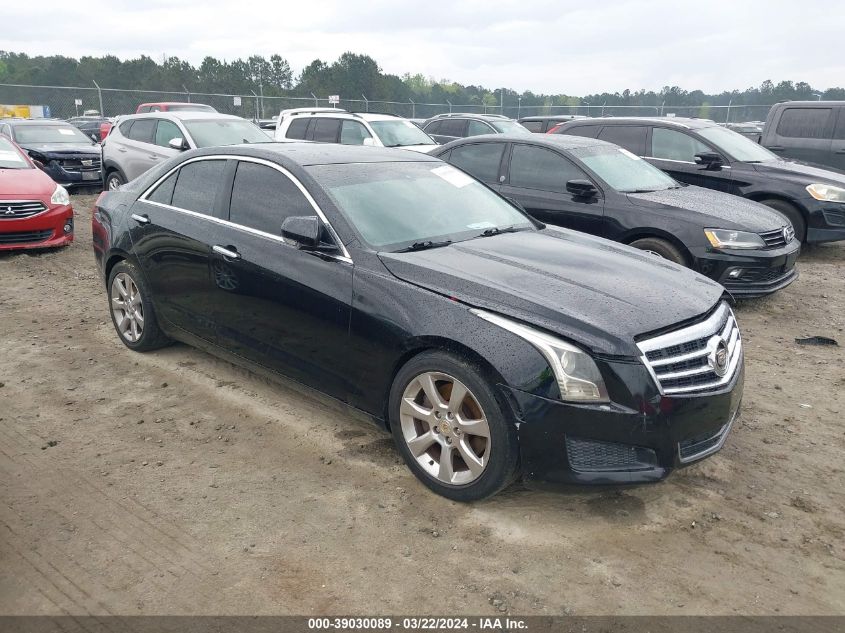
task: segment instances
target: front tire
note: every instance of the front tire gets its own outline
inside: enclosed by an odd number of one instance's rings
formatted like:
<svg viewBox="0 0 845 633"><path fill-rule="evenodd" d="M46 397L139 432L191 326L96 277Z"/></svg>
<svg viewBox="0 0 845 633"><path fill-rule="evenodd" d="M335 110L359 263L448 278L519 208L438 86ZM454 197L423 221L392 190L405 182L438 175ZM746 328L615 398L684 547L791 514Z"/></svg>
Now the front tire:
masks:
<svg viewBox="0 0 845 633"><path fill-rule="evenodd" d="M477 501L494 495L511 483L517 477L519 449L515 426L495 395L492 384L478 368L451 354L439 351L423 352L409 361L397 374L390 393L389 414L391 429L397 447L411 471L430 489L440 495L461 502Z"/></svg>
<svg viewBox="0 0 845 633"><path fill-rule="evenodd" d="M109 273L108 288L108 296L112 321L120 339L126 346L134 351L143 352L150 351L167 345L169 340L159 327L154 309L152 305L149 292L136 266L125 260L116 264Z"/></svg>
<svg viewBox="0 0 845 633"><path fill-rule="evenodd" d="M106 185L105 189L108 191L113 191L118 189L121 185L125 184L126 181L120 173L120 172L115 170L108 173L106 179Z"/></svg>
<svg viewBox="0 0 845 633"><path fill-rule="evenodd" d="M688 266L686 258L682 252L673 244L666 240L659 238L650 238L637 239L629 245L675 263L684 266Z"/></svg>

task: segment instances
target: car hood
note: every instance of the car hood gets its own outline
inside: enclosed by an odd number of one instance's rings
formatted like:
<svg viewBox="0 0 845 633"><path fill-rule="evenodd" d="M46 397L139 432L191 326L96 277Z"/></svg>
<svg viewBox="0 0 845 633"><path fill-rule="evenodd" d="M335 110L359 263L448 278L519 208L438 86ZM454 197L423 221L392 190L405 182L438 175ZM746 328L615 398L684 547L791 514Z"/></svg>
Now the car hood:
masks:
<svg viewBox="0 0 845 633"><path fill-rule="evenodd" d="M94 144L76 143L29 143L25 144L19 144L21 148L28 152L35 152L46 157L60 157L69 155L88 154L99 157L100 153L100 147Z"/></svg>
<svg viewBox="0 0 845 633"><path fill-rule="evenodd" d="M27 199L32 198L44 200L49 200L57 184L46 174L39 169L32 169L0 169L0 199Z"/></svg>
<svg viewBox="0 0 845 633"><path fill-rule="evenodd" d="M433 144L431 145L414 145L402 146L398 149L410 150L428 154L432 152L441 146Z"/></svg>
<svg viewBox="0 0 845 633"><path fill-rule="evenodd" d="M724 291L719 284L687 269L623 245L564 229L547 228L541 231L504 234L457 243L446 247L407 253L381 253L380 258L389 271L398 278L473 306L500 313L558 334L599 354L632 357L639 356L634 340L638 335L659 330L705 314L719 301Z"/></svg>
<svg viewBox="0 0 845 633"><path fill-rule="evenodd" d="M628 194L628 199L635 205L652 207L656 205L667 210L681 210L698 214L703 228L720 228L737 229L758 232L776 230L786 225L786 221L781 214L759 203L737 196L695 186L687 186L678 188L645 193L636 193Z"/></svg>
<svg viewBox="0 0 845 633"><path fill-rule="evenodd" d="M762 174L787 177L800 184L807 185L815 183L831 184L845 188L845 173L832 169L801 162L782 160L773 160L759 163L751 163L752 167L758 172Z"/></svg>

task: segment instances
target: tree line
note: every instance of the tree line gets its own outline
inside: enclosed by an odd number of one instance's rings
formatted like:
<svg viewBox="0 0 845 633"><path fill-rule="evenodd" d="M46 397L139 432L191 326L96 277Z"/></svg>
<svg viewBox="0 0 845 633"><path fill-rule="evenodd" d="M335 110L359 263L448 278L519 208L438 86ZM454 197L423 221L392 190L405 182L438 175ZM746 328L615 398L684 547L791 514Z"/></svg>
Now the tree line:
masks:
<svg viewBox="0 0 845 633"><path fill-rule="evenodd" d="M659 91L631 90L576 96L564 94L536 94L531 91L519 92L504 88L489 88L407 73L401 76L385 73L371 56L346 52L332 63L316 59L295 76L288 61L277 54L267 57L256 55L229 61L206 56L197 67L177 57L165 57L159 61L147 56L124 60L112 55L100 57L85 56L77 59L60 55L32 56L22 53L0 51L0 83L57 86L92 86L94 81L105 88L182 92L234 94L250 94L254 91L267 96L300 96L337 94L346 99L366 99L383 101L498 106L503 99L509 107L519 102L522 107L549 106L637 106L658 107L701 106L700 116L707 116L708 106L768 105L784 100L845 99L845 88L831 88L820 92L805 82L766 80L758 87L707 94L700 90L687 91L677 86L666 86Z"/></svg>

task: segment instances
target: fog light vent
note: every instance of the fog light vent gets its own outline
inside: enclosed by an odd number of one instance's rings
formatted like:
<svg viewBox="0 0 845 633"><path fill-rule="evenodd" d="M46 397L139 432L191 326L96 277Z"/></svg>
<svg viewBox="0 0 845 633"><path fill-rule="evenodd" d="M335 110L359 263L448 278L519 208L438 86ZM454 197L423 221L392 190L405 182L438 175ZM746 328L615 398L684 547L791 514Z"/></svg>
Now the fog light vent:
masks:
<svg viewBox="0 0 845 633"><path fill-rule="evenodd" d="M655 451L647 448L624 444L567 437L566 442L567 455L570 466L573 470L584 472L645 470L654 468L657 464Z"/></svg>

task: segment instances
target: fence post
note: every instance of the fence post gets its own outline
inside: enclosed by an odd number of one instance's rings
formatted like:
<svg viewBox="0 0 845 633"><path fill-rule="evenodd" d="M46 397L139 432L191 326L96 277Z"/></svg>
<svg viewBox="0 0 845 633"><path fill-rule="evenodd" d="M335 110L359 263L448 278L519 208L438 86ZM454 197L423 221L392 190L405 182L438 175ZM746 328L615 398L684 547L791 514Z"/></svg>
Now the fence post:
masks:
<svg viewBox="0 0 845 633"><path fill-rule="evenodd" d="M315 108L318 107L318 99L314 93L312 92L310 93L314 100L315 104Z"/></svg>
<svg viewBox="0 0 845 633"><path fill-rule="evenodd" d="M730 99L729 102L727 109L725 122L726 124L729 122L730 118L730 111L732 103L732 99Z"/></svg>
<svg viewBox="0 0 845 633"><path fill-rule="evenodd" d="M103 105L102 92L99 86L96 81L92 80L98 92L100 108L100 115L104 117L106 116L104 110Z"/></svg>
<svg viewBox="0 0 845 633"><path fill-rule="evenodd" d="M409 101L412 105L412 117L410 118L416 118L415 115L415 102L409 98Z"/></svg>
<svg viewBox="0 0 845 633"><path fill-rule="evenodd" d="M252 90L251 91L255 98L255 107L254 120L258 121L259 119L259 96L254 92L256 91Z"/></svg>
<svg viewBox="0 0 845 633"><path fill-rule="evenodd" d="M452 111L452 106L453 108L451 101L447 100L447 104L449 105L449 112L451 115Z"/></svg>
<svg viewBox="0 0 845 633"><path fill-rule="evenodd" d="M188 102L190 103L191 101L191 95L189 91L185 85L183 84L182 86L186 94Z"/></svg>
<svg viewBox="0 0 845 633"><path fill-rule="evenodd" d="M365 102L365 111L368 112L369 112L369 101L366 96L362 93L361 95Z"/></svg>

